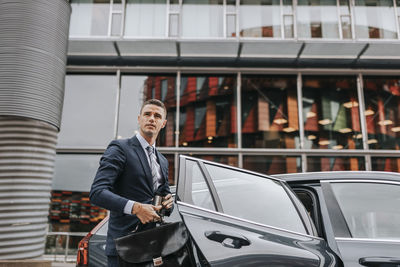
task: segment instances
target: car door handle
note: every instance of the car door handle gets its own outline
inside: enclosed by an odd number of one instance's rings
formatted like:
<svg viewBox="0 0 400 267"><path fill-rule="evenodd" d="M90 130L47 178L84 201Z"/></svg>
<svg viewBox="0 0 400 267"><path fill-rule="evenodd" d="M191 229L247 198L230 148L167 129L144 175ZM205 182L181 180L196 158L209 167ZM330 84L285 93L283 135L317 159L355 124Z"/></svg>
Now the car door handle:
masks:
<svg viewBox="0 0 400 267"><path fill-rule="evenodd" d="M388 257L364 257L359 259L359 263L364 266L373 267L377 267L381 265L381 264L385 264L385 266L396 266L400 265L400 258Z"/></svg>
<svg viewBox="0 0 400 267"><path fill-rule="evenodd" d="M221 243L224 246L228 248L233 248L238 249L242 247L242 246L246 246L250 245L250 242L246 237L239 235L231 233L225 233L218 231L207 231L206 233L205 231L205 236L209 239L213 241Z"/></svg>

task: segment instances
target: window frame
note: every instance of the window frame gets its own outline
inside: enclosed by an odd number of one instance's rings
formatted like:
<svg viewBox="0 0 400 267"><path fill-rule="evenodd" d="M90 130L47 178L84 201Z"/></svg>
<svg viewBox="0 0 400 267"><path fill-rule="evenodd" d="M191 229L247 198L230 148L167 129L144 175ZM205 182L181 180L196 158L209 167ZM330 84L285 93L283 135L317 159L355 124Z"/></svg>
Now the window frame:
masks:
<svg viewBox="0 0 400 267"><path fill-rule="evenodd" d="M287 183L280 179L255 172L235 167L209 161L186 156L181 155L179 162L179 177L177 185L177 201L183 202L198 207L198 206L194 204L191 196L192 194L192 177L188 177L186 174L186 167L187 169L186 161L196 161L204 177L212 199L216 208L215 212L224 214L234 218L243 219L232 215L225 214L223 210L221 200L220 200L216 189L212 180L211 176L205 166L205 163L216 167L223 168L251 175L257 176L261 179L269 179L278 182L282 187L294 207L305 230L305 233L298 232L281 227L272 226L256 222L255 223L264 225L269 227L278 228L283 230L312 236L319 237L318 233L314 227L313 227L311 218L306 213L304 207L298 207L301 205L301 201L297 198L296 194L291 190ZM304 208L304 212L300 211Z"/></svg>

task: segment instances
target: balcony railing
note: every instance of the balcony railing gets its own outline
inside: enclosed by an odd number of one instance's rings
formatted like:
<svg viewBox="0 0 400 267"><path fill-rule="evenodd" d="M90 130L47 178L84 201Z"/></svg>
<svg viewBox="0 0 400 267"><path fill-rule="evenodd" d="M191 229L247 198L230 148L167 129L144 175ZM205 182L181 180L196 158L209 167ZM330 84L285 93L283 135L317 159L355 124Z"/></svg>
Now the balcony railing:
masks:
<svg viewBox="0 0 400 267"><path fill-rule="evenodd" d="M57 262L75 262L77 253L77 246L79 242L83 237L88 234L85 232L48 232L47 234L45 252L44 258Z"/></svg>

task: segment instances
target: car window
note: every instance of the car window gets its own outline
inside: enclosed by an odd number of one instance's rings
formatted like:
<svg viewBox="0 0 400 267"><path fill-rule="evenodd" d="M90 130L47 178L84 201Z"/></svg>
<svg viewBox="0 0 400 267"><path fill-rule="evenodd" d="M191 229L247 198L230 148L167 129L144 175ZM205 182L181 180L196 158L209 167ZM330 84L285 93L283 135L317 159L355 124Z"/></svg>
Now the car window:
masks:
<svg viewBox="0 0 400 267"><path fill-rule="evenodd" d="M192 193L191 197L194 205L215 211L215 209L211 194L205 181L205 179L196 161L188 160L186 162L186 177L191 177L192 184L191 189L192 187L191 193Z"/></svg>
<svg viewBox="0 0 400 267"><path fill-rule="evenodd" d="M268 225L306 234L306 230L298 213L293 203L280 182L263 177L223 167L205 164L213 182L222 205L224 213L241 218Z"/></svg>
<svg viewBox="0 0 400 267"><path fill-rule="evenodd" d="M108 221L105 223L97 230L96 235L100 235L105 236L107 235L108 225Z"/></svg>
<svg viewBox="0 0 400 267"><path fill-rule="evenodd" d="M374 183L352 183L331 183L331 185L352 236L356 238L389 239L400 239L400 186L392 184Z"/></svg>

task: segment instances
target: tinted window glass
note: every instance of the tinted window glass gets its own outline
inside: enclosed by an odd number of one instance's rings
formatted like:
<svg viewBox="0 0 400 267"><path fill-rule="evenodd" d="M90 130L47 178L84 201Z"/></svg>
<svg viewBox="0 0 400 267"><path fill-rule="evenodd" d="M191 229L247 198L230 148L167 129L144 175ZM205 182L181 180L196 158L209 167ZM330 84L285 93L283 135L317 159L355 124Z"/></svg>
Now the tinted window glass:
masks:
<svg viewBox="0 0 400 267"><path fill-rule="evenodd" d="M126 3L125 28L125 36L156 37L163 37L165 36L167 4L165 0L127 0Z"/></svg>
<svg viewBox="0 0 400 267"><path fill-rule="evenodd" d="M77 154L57 154L55 162L55 171L54 178L52 182L52 190L71 191L75 191L80 192L84 191L89 192L90 190L91 184L98 168L101 155Z"/></svg>
<svg viewBox="0 0 400 267"><path fill-rule="evenodd" d="M389 184L367 183L332 183L332 187L349 228L352 236L356 238L393 239L400 239L400 186Z"/></svg>
<svg viewBox="0 0 400 267"><path fill-rule="evenodd" d="M67 75L65 79L65 91L62 120L58 142L58 148L105 148L110 141L115 137L115 118L118 88L117 77L114 75Z"/></svg>
<svg viewBox="0 0 400 267"><path fill-rule="evenodd" d="M224 213L245 219L273 226L290 230L297 232L306 233L305 229L293 203L284 189L279 182L262 177L222 167L206 164L206 167L210 174L215 186L223 208Z"/></svg>
<svg viewBox="0 0 400 267"><path fill-rule="evenodd" d="M206 183L203 175L196 161L186 160L186 177L191 177L192 183L192 200L194 205L211 210L215 210L215 208L208 187Z"/></svg>
<svg viewBox="0 0 400 267"><path fill-rule="evenodd" d="M222 0L183 0L182 11L182 33L183 37L223 37L223 15L224 9Z"/></svg>
<svg viewBox="0 0 400 267"><path fill-rule="evenodd" d="M189 75L181 78L180 95L180 104L179 145L191 147L227 147L232 148L237 147L236 125L235 121L236 117L236 77L229 75L199 75Z"/></svg>

